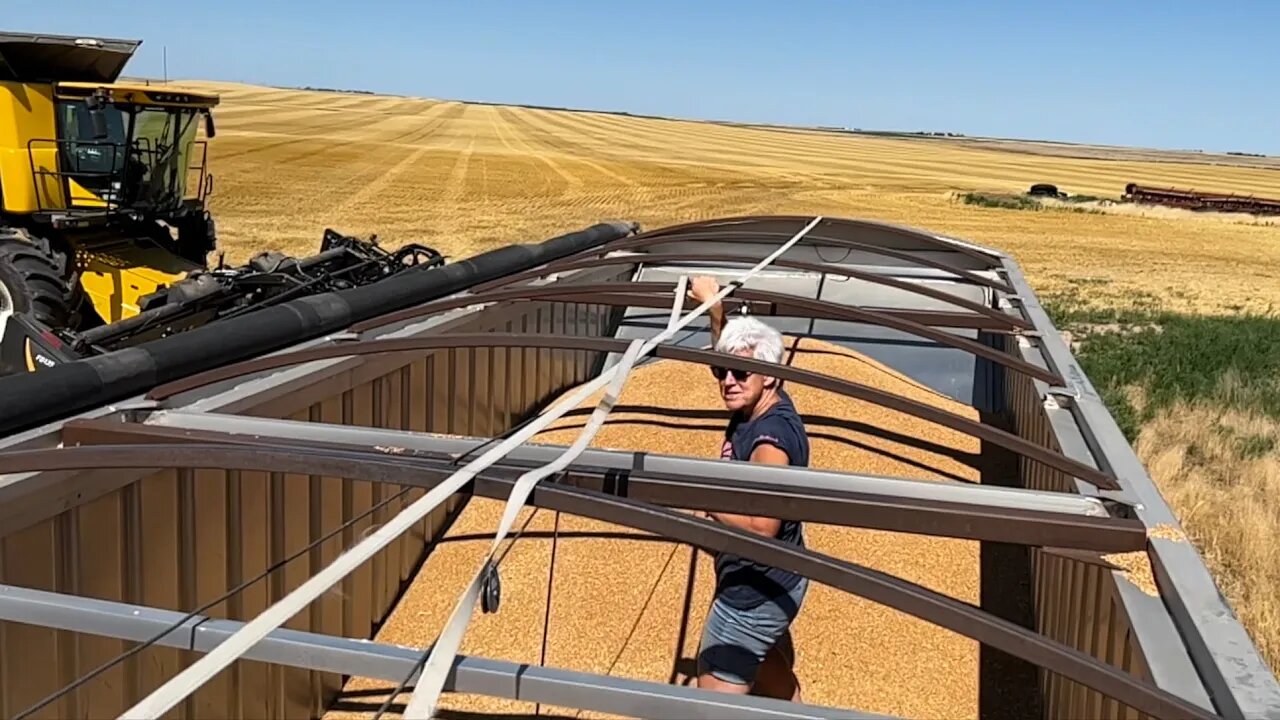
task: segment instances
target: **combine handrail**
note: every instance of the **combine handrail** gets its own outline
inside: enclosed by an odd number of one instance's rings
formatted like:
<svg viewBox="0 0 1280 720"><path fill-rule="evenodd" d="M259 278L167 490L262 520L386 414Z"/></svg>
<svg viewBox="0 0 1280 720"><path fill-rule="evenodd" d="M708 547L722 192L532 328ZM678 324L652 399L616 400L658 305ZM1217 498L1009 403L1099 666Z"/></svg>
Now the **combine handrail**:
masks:
<svg viewBox="0 0 1280 720"><path fill-rule="evenodd" d="M855 382L793 367L727 354L668 345L657 345L653 351L657 357L706 365L716 365L761 373L854 398L911 415L987 441L1108 490L1121 489L1116 480L1108 474L1006 431L906 398ZM466 347L518 347L625 352L628 341L612 338L491 332L447 334L424 337L352 341L253 359L217 368L156 387L146 397L152 400L161 400L214 383L250 374L318 360L356 356Z"/></svg>

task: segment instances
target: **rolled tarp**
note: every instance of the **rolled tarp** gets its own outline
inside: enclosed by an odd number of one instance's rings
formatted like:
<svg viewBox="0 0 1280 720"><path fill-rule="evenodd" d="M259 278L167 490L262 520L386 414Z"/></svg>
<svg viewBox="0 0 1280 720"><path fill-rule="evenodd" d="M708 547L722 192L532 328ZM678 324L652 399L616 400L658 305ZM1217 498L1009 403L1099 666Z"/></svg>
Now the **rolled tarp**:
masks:
<svg viewBox="0 0 1280 720"><path fill-rule="evenodd" d="M57 365L37 372L0 377L0 434L14 433L145 392L159 384L300 343L377 316L460 292L473 286L525 270L625 237L639 229L635 223L609 222L533 244L509 245L450 264L400 273L376 283L344 291L324 293L298 299L113 352Z"/></svg>

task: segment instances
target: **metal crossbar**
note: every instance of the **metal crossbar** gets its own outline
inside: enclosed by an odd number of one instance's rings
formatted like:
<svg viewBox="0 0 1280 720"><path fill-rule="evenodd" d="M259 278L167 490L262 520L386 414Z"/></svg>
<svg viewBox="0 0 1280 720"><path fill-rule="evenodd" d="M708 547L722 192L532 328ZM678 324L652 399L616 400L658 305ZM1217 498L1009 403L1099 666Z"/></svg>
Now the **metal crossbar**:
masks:
<svg viewBox="0 0 1280 720"><path fill-rule="evenodd" d="M1031 510L1087 517L1108 517L1107 509L1098 497L988 484L951 483L808 467L787 467L785 485L777 481L779 469L678 455L607 449L589 449L582 454L579 470L612 474L625 482L631 479L658 478L676 482L699 481L742 483L785 491L795 490L852 492L871 497L931 501L949 504L972 504L994 510ZM205 440L212 442L252 442L255 438L353 449L378 446L406 448L425 457L452 458L491 441L476 438L443 436L430 433L306 421L165 409L149 415L145 424L90 420L68 423L66 430L74 438L81 429L92 429L95 433L116 431L146 434L145 440L162 441L168 429L168 441ZM549 461L558 450L555 445L525 445L509 453L503 462L530 465ZM218 433L218 437L200 437L199 432Z"/></svg>
<svg viewBox="0 0 1280 720"><path fill-rule="evenodd" d="M989 248L974 245L951 238L945 238L911 227L890 224L880 221L872 221L838 217L826 219L830 228L851 227L875 230L906 238L913 242L924 244L935 250L958 252L985 264L997 263L1002 256L999 252ZM805 220L805 216L787 215L756 215L748 218L738 217L725 217L694 221L681 224L667 225L639 233L635 237L687 236L691 232L716 231L733 232L738 225L750 224L757 225L771 221L798 222ZM822 238L811 235L809 239L818 240Z"/></svg>
<svg viewBox="0 0 1280 720"><path fill-rule="evenodd" d="M936 328L951 328L963 330L979 330L997 334L1019 334L1019 330L997 320L964 312L941 310L915 310L877 307L873 310L887 318L909 321ZM560 286L565 289L562 294L530 298L516 297L506 302L512 303L563 302L624 307L665 309L668 303L661 296L639 292L577 292L572 284L566 283ZM726 312L744 311L751 315L793 317L811 320L850 320L842 310L850 305L825 301L821 309L804 311L789 303L790 295L782 295L778 302L748 299L744 297L728 298L724 302ZM818 338L824 337L811 331L808 336Z"/></svg>
<svg viewBox="0 0 1280 720"><path fill-rule="evenodd" d="M806 299L780 293L742 288L736 291L735 296L744 300L768 303L778 309L778 314L794 314L872 324L930 340L974 355L1057 386L1065 385L1065 380L1057 374L993 348L889 312L856 307L827 301ZM607 283L554 283L538 287L521 286L426 303L372 322L353 327L354 332L468 306L511 300L538 299L557 300L570 296L583 301L635 306L644 297L630 293L671 292L674 286L669 282L611 282ZM610 295L621 291L628 292L615 300ZM668 304L665 298L657 298L659 307ZM677 297L682 294L677 287Z"/></svg>
<svg viewBox="0 0 1280 720"><path fill-rule="evenodd" d="M1030 321L922 283L908 282L880 273L864 271L833 263L819 263L781 258L772 263L776 267L807 271L825 275L855 279L938 300L986 317L1002 327L1030 330L1035 327ZM666 265L695 262L708 262L723 266L729 258L711 253L645 253L599 257L571 257L536 268L472 287L470 293L479 294L550 274L590 268L640 264L653 265Z"/></svg>
<svg viewBox="0 0 1280 720"><path fill-rule="evenodd" d="M587 451L587 459L565 468L560 483L671 507L745 514L770 513L789 520L976 540L1109 552L1137 551L1146 547L1146 528L1136 520L1110 517L1098 500L1070 494L981 485L852 476L795 468L760 468L719 461L693 461L691 469L681 469L686 458L645 455L644 463L623 464L622 459L639 456L607 451ZM67 444L192 443L276 447L286 444L316 448L364 451L371 447L397 447L404 455L442 467L449 464L459 444L438 445L442 438L399 431L360 432L363 428L294 422L298 427L293 433L266 420L231 432L182 429L174 426L91 421L67 427ZM517 472L546 462L524 451L514 451L490 469ZM191 419L201 427L209 424L203 415L181 413L180 421ZM540 446L542 450L562 451L562 446ZM674 464L664 471L664 460Z"/></svg>
<svg viewBox="0 0 1280 720"><path fill-rule="evenodd" d="M748 696L734 696L675 685L469 656L458 656L445 685L448 691L579 708L592 711L658 720L714 719L779 720L791 718L806 720L892 720L889 716ZM199 615L189 618L175 611L0 584L0 621L24 623L67 631L140 642L159 636L156 645L207 653L240 630L245 623ZM243 654L242 659L322 672L389 681L409 675L419 653L409 648L356 639L278 628Z"/></svg>
<svg viewBox="0 0 1280 720"><path fill-rule="evenodd" d="M332 586L427 515L485 468L505 455L509 450L526 441L609 382L619 369L616 365L551 407L536 420L494 448L473 461L394 517L383 526L337 558L327 567L263 612L219 647L163 685L123 714L128 718L155 718L165 713L236 659L246 650L272 630L277 628ZM801 239L822 220L819 215L786 242L741 276L737 283L731 283L686 315L685 319L646 342L639 350L639 355L644 356L718 302L743 281L753 276Z"/></svg>
<svg viewBox="0 0 1280 720"><path fill-rule="evenodd" d="M620 250L635 250L653 246L693 240L711 240L773 244L779 237L787 237L785 232L726 230L714 230L656 236L645 236L639 235L611 242L568 256L575 259L603 255ZM1017 291L1005 281L986 277L975 272L940 261L926 255L888 248L862 242L811 233L810 240L835 247L857 250L902 261L910 265L927 267L942 271L969 282L1011 294Z"/></svg>
<svg viewBox="0 0 1280 720"><path fill-rule="evenodd" d="M914 416L987 441L1108 490L1116 490L1120 487L1110 474L1007 431L922 402L856 382L794 367L745 357L664 344L649 349L656 357L747 370L851 397ZM489 332L408 337L391 340L364 340L324 346L244 361L201 373L157 387L148 395L149 399L164 399L214 383L254 373L322 359L362 355L463 347L527 347L624 352L627 346L627 340L611 338Z"/></svg>

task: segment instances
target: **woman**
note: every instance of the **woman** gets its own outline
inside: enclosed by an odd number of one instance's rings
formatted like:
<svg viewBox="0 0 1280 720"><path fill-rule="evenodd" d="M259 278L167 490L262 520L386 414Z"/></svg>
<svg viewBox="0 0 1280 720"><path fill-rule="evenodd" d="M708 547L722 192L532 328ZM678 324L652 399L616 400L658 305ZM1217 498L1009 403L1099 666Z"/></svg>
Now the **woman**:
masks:
<svg viewBox="0 0 1280 720"><path fill-rule="evenodd" d="M723 552L715 556L716 592L704 628L698 660L698 687L732 693L747 693L800 701L800 685L793 671L794 656L789 629L803 601L809 581L801 576ZM731 414L720 454L726 460L807 467L810 457L807 433L792 401L777 378L720 367L712 367L725 405ZM783 361L783 343L779 331L752 317L736 317L726 323L723 306L718 302L708 310L714 349L720 352L776 363ZM802 523L774 518L712 512L707 514L718 522L803 547ZM691 298L701 304L720 292L714 277L694 277L689 290Z"/></svg>

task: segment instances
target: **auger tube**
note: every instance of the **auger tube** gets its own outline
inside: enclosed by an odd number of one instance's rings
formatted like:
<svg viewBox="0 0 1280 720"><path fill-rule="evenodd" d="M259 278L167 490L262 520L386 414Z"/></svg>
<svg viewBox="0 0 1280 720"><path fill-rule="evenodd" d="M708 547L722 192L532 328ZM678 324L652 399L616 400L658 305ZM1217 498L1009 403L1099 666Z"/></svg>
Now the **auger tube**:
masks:
<svg viewBox="0 0 1280 720"><path fill-rule="evenodd" d="M16 432L144 392L158 384L305 341L381 314L446 296L511 273L519 272L626 236L639 230L634 222L603 223L534 244L509 245L443 266L401 273L379 282L348 290L308 296L128 348L59 365L38 372L0 377L0 435Z"/></svg>

